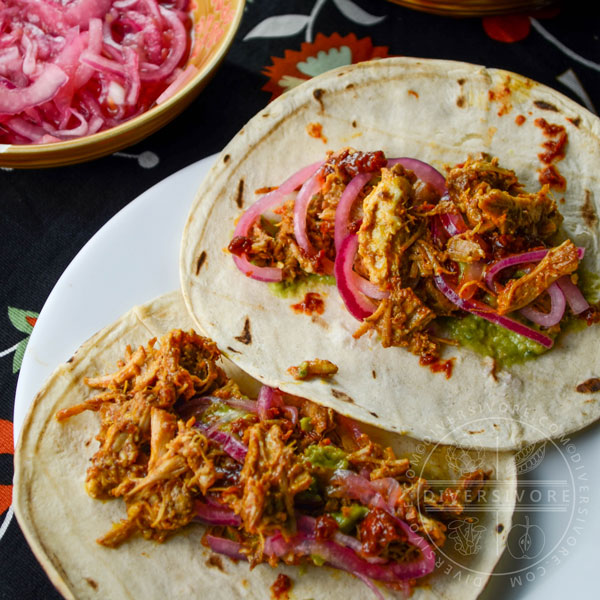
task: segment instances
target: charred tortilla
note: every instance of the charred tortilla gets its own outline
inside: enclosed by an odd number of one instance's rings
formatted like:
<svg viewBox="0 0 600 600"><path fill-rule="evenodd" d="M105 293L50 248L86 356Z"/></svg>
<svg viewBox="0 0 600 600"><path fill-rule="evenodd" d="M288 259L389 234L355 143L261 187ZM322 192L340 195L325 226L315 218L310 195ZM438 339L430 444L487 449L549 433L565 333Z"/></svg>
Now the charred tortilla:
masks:
<svg viewBox="0 0 600 600"><path fill-rule="evenodd" d="M269 385L303 395L362 421L394 431L469 447L515 449L532 442L577 430L600 418L600 404L596 393L583 393L581 384L599 375L598 327L576 328L560 336L551 351L532 360L499 369L491 360L465 347L445 349L442 359L454 359L450 379L419 366L419 359L402 348L383 348L376 334L355 339L356 321L346 310L334 287L319 284L306 288L320 293L326 301L323 314L309 316L290 308L303 297L279 298L265 284L243 276L226 250L240 216L258 197L253 191L277 186L305 165L324 159L323 140L311 138L306 131L309 123L320 123L329 149L336 150L349 146L365 152L383 150L388 157L414 157L444 172L444 165L457 165L483 152L498 158L502 166L513 171L528 193L547 184L563 217L560 232L586 251L580 267L594 279L600 272L599 185L595 165L600 159L600 121L585 109L551 89L513 73L457 62L395 58L346 67L325 74L284 95L251 120L225 149L199 191L183 236L180 272L185 301L198 326L223 347L232 349L231 357L242 368ZM331 361L340 369L333 378L296 380L288 369L317 358ZM599 301L597 291L589 301Z"/></svg>
<svg viewBox="0 0 600 600"><path fill-rule="evenodd" d="M66 423L57 422L57 411L71 408L89 395L83 379L112 371L126 344L138 347L176 327L191 327L180 294L171 294L144 306L134 308L121 319L100 332L82 346L69 363L59 367L38 395L26 420L16 454L14 507L20 524L34 552L55 585L66 598L95 598L99 595L113 598L185 598L198 595L205 597L264 597L280 573L286 573L293 581L293 594L302 597L336 598L343 594L361 597L369 593L357 578L325 567L309 567L303 575L295 567L280 567L277 571L261 564L249 572L247 563L236 563L210 552L201 542L205 528L193 523L161 544L134 535L115 550L94 542L126 514L120 499L100 502L86 494L84 482L89 460L98 450L98 415L91 412L73 415ZM484 528L477 552L467 559L449 548L445 557L479 573L473 579L450 577L440 570L427 577L426 586L415 589L413 598L476 598L504 548L514 504L516 481L514 458L506 453L463 453L457 457L455 449L440 447L429 456L429 451L412 439L369 430L369 436L380 436L381 443L393 446L398 455L421 454L428 459L424 470L431 478L449 480L456 479L458 466L471 462L491 475L486 508L478 516ZM253 382L228 362L225 370L249 393ZM382 588L382 593L393 598L393 593ZM411 457L416 467L422 459Z"/></svg>

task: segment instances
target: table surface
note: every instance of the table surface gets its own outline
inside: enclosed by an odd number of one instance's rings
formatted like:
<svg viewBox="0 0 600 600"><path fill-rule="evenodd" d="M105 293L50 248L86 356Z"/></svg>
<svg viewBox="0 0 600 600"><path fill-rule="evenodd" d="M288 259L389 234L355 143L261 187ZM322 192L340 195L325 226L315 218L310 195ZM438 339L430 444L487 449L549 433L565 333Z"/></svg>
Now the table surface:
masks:
<svg viewBox="0 0 600 600"><path fill-rule="evenodd" d="M600 106L600 47L598 18L575 2L551 11L504 17L456 19L420 13L380 0L248 0L241 26L223 65L198 99L175 121L132 148L86 164L45 170L0 170L2 212L0 220L0 385L0 586L0 598L60 598L29 550L11 510L13 462L12 422L15 390L21 359L38 314L61 273L95 232L122 208L160 180L205 157L219 151L249 118L292 84L333 67L370 58L397 55L461 60L514 71L553 87L595 112ZM310 76L296 67L312 56Z"/></svg>

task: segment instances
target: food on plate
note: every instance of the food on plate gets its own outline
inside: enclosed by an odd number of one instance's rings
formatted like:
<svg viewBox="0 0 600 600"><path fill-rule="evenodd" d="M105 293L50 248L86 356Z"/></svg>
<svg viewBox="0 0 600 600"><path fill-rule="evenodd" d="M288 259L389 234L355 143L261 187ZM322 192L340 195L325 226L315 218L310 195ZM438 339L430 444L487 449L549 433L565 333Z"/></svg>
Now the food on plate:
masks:
<svg viewBox="0 0 600 600"><path fill-rule="evenodd" d="M0 142L7 144L49 143L90 135L125 122L168 98L190 79L196 69L192 64L185 67L191 44L190 28L191 22L187 0L168 2L157 0L69 0L63 2L6 0L0 9L3 26L0 41Z"/></svg>
<svg viewBox="0 0 600 600"><path fill-rule="evenodd" d="M223 348L231 348L237 365L271 386L350 414L354 418L395 431L463 446L514 449L532 442L579 429L600 417L598 397L581 384L600 373L600 356L596 351L600 294L599 196L595 165L600 158L600 120L585 109L551 89L513 73L449 61L391 58L337 69L313 79L282 96L246 124L226 148L198 191L182 240L180 272L185 301L197 325ZM296 380L289 368L313 357L331 361L340 369L333 378ZM307 122L320 124L330 152L305 133Z"/></svg>
<svg viewBox="0 0 600 600"><path fill-rule="evenodd" d="M131 312L92 338L52 376L38 396L26 421L16 454L15 510L26 537L58 589L67 597L92 597L100 592L108 597L189 597L189 589L208 595L263 597L267 586L306 594L309 589L322 589L323 597L334 596L343 587L347 592L379 598L413 593L413 597L475 598L503 549L510 524L516 483L514 458L506 453L476 453L420 444L411 439L370 428L322 406L254 382L222 357L214 343L188 329L190 324L180 294L172 294ZM464 566L483 574L476 584L457 581L435 567L436 556L453 556L453 538L462 527L476 522L486 524L479 551L464 561ZM241 389L259 386L256 402ZM344 574L332 577L332 568Z"/></svg>
<svg viewBox="0 0 600 600"><path fill-rule="evenodd" d="M444 318L462 318L469 313L525 338L521 343L533 342L526 359L550 349L561 326L577 317L590 324L600 320L600 311L588 303L576 284L576 272L585 251L568 240L557 242L562 217L547 184L536 192L526 194L513 171L501 167L497 158L482 156L448 168L446 177L429 165L414 158L387 158L382 151L363 152L347 148L329 154L321 163L304 168L252 205L239 221L228 249L241 273L258 281L290 283L305 280L310 275L335 275L337 289L349 312L363 323L353 335L356 339L374 330L384 347L401 346L421 357L420 363L445 371L448 379L451 375L451 362L439 367L441 345L457 341L444 338ZM264 216L270 210L276 218Z"/></svg>

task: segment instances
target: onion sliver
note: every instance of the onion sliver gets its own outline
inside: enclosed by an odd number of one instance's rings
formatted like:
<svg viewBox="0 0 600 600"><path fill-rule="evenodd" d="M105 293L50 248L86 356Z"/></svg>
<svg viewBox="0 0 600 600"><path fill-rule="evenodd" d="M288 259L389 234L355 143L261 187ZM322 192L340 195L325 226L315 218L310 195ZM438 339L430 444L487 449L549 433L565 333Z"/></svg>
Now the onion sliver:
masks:
<svg viewBox="0 0 600 600"><path fill-rule="evenodd" d="M309 204L314 195L319 189L320 185L317 173L314 173L302 186L295 200L293 214L294 234L297 242L301 249L305 251L308 256L314 256L317 252L308 239L307 229L306 227L308 208Z"/></svg>
<svg viewBox="0 0 600 600"><path fill-rule="evenodd" d="M531 251L510 256L500 260L487 269L485 276L485 280L486 284L490 290L494 290L495 286L494 278L501 271L508 267L531 262L533 263L541 261L547 254L550 249L541 249L539 250ZM578 246L577 251L579 260L583 259L585 252L585 248Z"/></svg>
<svg viewBox="0 0 600 600"><path fill-rule="evenodd" d="M519 312L529 320L543 327L550 327L558 324L563 317L566 305L566 299L560 288L555 281L549 287L547 291L550 296L551 302L551 307L550 312L544 313L535 309L531 306L524 307Z"/></svg>
<svg viewBox="0 0 600 600"><path fill-rule="evenodd" d="M283 202L285 197L307 181L323 163L322 161L307 166L294 174L289 178L278 188L266 194L249 208L241 217L234 232L234 237L247 236L251 226L262 214L276 207ZM282 269L274 267L258 267L248 261L245 255L239 256L234 255L233 260L240 271L255 280L266 282L276 282L282 280Z"/></svg>
<svg viewBox="0 0 600 600"><path fill-rule="evenodd" d="M50 100L57 94L59 90L68 80L68 76L61 68L54 64L47 64L41 74L32 84L25 88L16 88L0 87L0 114L17 114L27 108L41 104Z"/></svg>
<svg viewBox="0 0 600 600"><path fill-rule="evenodd" d="M459 215L452 213L440 213L440 219L443 226L449 235L450 237L466 232L468 229L461 215Z"/></svg>
<svg viewBox="0 0 600 600"><path fill-rule="evenodd" d="M424 182L429 184L442 196L447 193L446 183L443 175L433 167L427 163L414 158L406 157L388 159L387 166L391 167L396 164L400 164L406 168L414 172L417 177Z"/></svg>
<svg viewBox="0 0 600 600"><path fill-rule="evenodd" d="M220 505L209 504L196 500L194 504L194 508L196 513L196 519L210 525L221 526L229 526L236 527L242 524L241 518L237 515L228 507Z"/></svg>
<svg viewBox="0 0 600 600"><path fill-rule="evenodd" d="M562 291L568 304L575 315L578 315L591 307L579 289L571 280L570 276L566 275L557 280L557 284Z"/></svg>
<svg viewBox="0 0 600 600"><path fill-rule="evenodd" d="M476 300L468 300L460 298L458 294L445 279L443 275L434 275L434 281L439 290L454 304L464 310L489 321L528 338L548 348L553 347L553 340L549 337L509 317L497 313L490 307Z"/></svg>
<svg viewBox="0 0 600 600"><path fill-rule="evenodd" d="M231 540L208 534L204 538L212 550L217 553L225 555L235 560L247 560L247 557L241 553L242 545L241 543Z"/></svg>
<svg viewBox="0 0 600 600"><path fill-rule="evenodd" d="M335 231L334 236L336 253L339 252L342 243L349 233L349 218L353 204L363 188L373 175L372 173L361 173L353 178L345 188L341 196L336 209L335 218Z"/></svg>
<svg viewBox="0 0 600 600"><path fill-rule="evenodd" d="M358 237L354 234L349 234L342 243L336 258L334 271L338 290L349 312L358 320L362 320L370 316L375 310L375 305L356 288L353 266L358 246Z"/></svg>

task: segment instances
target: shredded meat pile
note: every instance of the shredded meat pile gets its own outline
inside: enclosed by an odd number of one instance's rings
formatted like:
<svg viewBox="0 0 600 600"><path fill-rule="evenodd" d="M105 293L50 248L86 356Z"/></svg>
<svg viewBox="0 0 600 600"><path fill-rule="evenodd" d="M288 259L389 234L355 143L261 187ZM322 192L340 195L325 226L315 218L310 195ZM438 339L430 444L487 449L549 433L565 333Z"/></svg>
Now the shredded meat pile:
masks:
<svg viewBox="0 0 600 600"><path fill-rule="evenodd" d="M350 231L358 234L358 249L353 269L389 296L375 302L373 313L364 319L354 336L358 337L375 330L384 347L401 346L426 360L423 365L439 359L442 344L451 342L441 337L436 318L460 313L460 309L443 294L435 283L436 276L448 277L461 297L485 302L500 315L513 312L535 301L543 306L547 288L556 280L575 271L579 262L575 246L569 241L551 250L541 262L523 276L515 277L515 269L504 270L494 289L488 289L480 274L488 267L506 256L533 250L552 248L552 241L563 220L546 185L534 194L525 192L514 172L500 166L497 159L484 155L447 169L446 193L442 198L431 185L417 178L413 172L400 164L388 168L383 152L361 152L348 148L330 154L317 176L321 185L309 204L307 220L308 237L318 253L309 257L298 245L294 235L294 201L290 200L277 210L282 220L271 223L262 218L256 222L245 240L248 259L260 266L279 266L285 282L314 273L328 273L335 258L334 236L336 208L351 178L361 172L372 175L353 204L350 217Z"/></svg>
<svg viewBox="0 0 600 600"><path fill-rule="evenodd" d="M123 498L128 515L97 540L100 544L115 548L137 533L160 542L195 519L201 506L224 513L239 526L212 526L207 534L235 540L252 566L264 561L275 564L279 557L265 554L265 539L282 534L287 540L297 535L299 513L316 519L319 539L329 539L340 526L332 515L350 515L357 507L356 494L343 485L349 474L360 479L363 486L375 482L398 487L394 502L382 491L391 512L440 545L445 541L445 520L461 515L465 505L475 500L470 493L487 477L481 470L469 475L454 488L436 494L425 480L412 474L410 462L370 439L354 422L312 402L272 390L274 402L263 415L218 365L219 351L212 342L193 333L176 330L163 337L158 348L154 339L133 351L128 346L116 372L85 380L88 386L98 394L55 415L62 422L88 409L97 412L100 418L99 447L86 474L86 491L96 499ZM363 546L363 555L414 559L418 551L406 543L405 536L389 516L371 506L361 506L359 521L350 525ZM299 559L292 551L279 559L296 564Z"/></svg>

